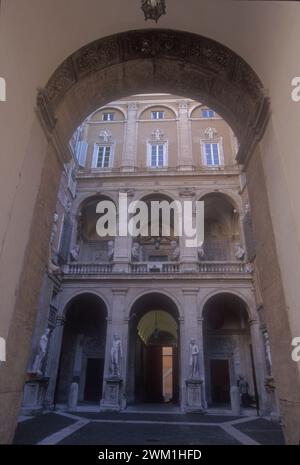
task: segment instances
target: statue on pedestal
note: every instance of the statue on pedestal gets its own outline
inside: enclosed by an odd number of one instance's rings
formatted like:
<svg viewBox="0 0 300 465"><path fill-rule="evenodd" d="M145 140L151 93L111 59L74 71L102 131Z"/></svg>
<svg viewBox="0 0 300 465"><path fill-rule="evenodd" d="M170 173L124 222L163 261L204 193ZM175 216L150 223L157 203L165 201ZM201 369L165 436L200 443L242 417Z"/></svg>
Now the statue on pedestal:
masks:
<svg viewBox="0 0 300 465"><path fill-rule="evenodd" d="M50 237L49 246L48 272L51 274L58 274L62 271L58 265L57 260L57 256L56 251L54 245L55 238L58 230L57 225L58 220L59 216L57 212L55 211L53 218L53 223Z"/></svg>
<svg viewBox="0 0 300 465"><path fill-rule="evenodd" d="M131 256L132 254L132 260L137 262L140 261L140 244L138 242L134 242L132 246Z"/></svg>
<svg viewBox="0 0 300 465"><path fill-rule="evenodd" d="M43 364L46 354L49 340L50 328L47 328L45 333L41 336L39 343L38 351L36 356L35 357L33 365L32 372L36 374L41 375L42 373Z"/></svg>
<svg viewBox="0 0 300 465"><path fill-rule="evenodd" d="M267 372L270 377L272 373L272 364L270 347L269 338L267 331L265 331L263 332L265 348L266 358Z"/></svg>
<svg viewBox="0 0 300 465"><path fill-rule="evenodd" d="M107 253L108 261L112 261L114 257L114 242L115 241L111 240L109 242L108 240L107 249Z"/></svg>
<svg viewBox="0 0 300 465"><path fill-rule="evenodd" d="M176 240L172 240L174 241L171 241L172 252L171 253L171 257L170 257L172 261L178 261L180 257L180 248L178 242Z"/></svg>
<svg viewBox="0 0 300 465"><path fill-rule="evenodd" d="M120 338L118 334L114 334L113 339L110 356L111 354L110 363L110 371L112 376L116 377L120 377L121 367L121 360L123 356L123 354L121 342Z"/></svg>
<svg viewBox="0 0 300 465"><path fill-rule="evenodd" d="M204 260L205 256L205 253L203 245L199 247L197 253L199 261Z"/></svg>
<svg viewBox="0 0 300 465"><path fill-rule="evenodd" d="M76 244L71 250L70 252L70 256L72 261L78 261L79 257L80 249L80 244Z"/></svg>
<svg viewBox="0 0 300 465"><path fill-rule="evenodd" d="M190 378L197 378L199 375L199 361L198 363L199 357L199 347L196 342L195 339L191 339L190 343L189 352L190 357L189 361L190 369Z"/></svg>
<svg viewBox="0 0 300 465"><path fill-rule="evenodd" d="M236 259L241 260L243 260L245 257L245 250L239 243L237 246L236 244L235 251L235 255Z"/></svg>

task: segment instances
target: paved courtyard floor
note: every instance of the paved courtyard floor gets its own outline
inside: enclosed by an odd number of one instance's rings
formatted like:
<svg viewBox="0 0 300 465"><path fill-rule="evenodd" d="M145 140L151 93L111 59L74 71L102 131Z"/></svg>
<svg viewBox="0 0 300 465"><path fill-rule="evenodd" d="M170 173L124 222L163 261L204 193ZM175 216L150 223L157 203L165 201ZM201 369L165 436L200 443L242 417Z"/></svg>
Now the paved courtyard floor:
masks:
<svg viewBox="0 0 300 465"><path fill-rule="evenodd" d="M204 415L196 414L185 414L169 412L126 411L121 413L77 412L66 412L60 411L43 414L32 418L24 417L19 422L14 441L15 444L29 444L50 445L55 444L78 445L190 445L258 445L262 444L271 445L283 445L284 441L280 425L276 422L255 416L241 417L208 414Z"/></svg>

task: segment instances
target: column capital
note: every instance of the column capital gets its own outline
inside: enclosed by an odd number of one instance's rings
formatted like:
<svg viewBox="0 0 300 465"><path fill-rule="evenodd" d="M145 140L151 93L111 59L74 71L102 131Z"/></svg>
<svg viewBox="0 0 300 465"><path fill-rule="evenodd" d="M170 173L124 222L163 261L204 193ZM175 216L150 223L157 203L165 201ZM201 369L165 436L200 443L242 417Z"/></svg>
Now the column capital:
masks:
<svg viewBox="0 0 300 465"><path fill-rule="evenodd" d="M183 102L182 100L177 102L177 107L178 105L179 110L188 110L190 104L189 101L184 100Z"/></svg>
<svg viewBox="0 0 300 465"><path fill-rule="evenodd" d="M128 110L131 111L136 111L138 110L138 106L137 102L129 102L128 105Z"/></svg>
<svg viewBox="0 0 300 465"><path fill-rule="evenodd" d="M250 318L248 322L250 327L253 326L257 325L258 327L259 323L259 320L258 319Z"/></svg>

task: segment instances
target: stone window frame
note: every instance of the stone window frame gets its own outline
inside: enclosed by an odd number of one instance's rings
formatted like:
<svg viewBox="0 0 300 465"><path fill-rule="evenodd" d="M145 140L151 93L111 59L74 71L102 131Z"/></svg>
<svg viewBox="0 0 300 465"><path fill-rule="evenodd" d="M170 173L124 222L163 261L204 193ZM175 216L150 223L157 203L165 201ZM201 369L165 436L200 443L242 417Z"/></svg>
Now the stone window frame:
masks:
<svg viewBox="0 0 300 465"><path fill-rule="evenodd" d="M106 122L110 122L115 121L114 116L115 118L115 112L110 111L108 112L103 112L101 116L101 121ZM105 115L112 115L112 116L111 120L109 116L109 119L105 119Z"/></svg>
<svg viewBox="0 0 300 465"><path fill-rule="evenodd" d="M201 118L206 119L212 119L216 117L216 113L213 109L209 108L200 108L201 114ZM213 115L211 116L204 116L203 113L205 112L213 112Z"/></svg>
<svg viewBox="0 0 300 465"><path fill-rule="evenodd" d="M112 169L114 164L115 148L115 142L109 142L105 143L101 142L95 142L94 145L92 161L91 168L92 170L101 171L105 171L110 170ZM110 147L110 155L109 166L107 167L97 167L97 163L99 154L99 148L102 147Z"/></svg>
<svg viewBox="0 0 300 465"><path fill-rule="evenodd" d="M151 112L151 120L157 121L158 120L164 120L165 118L165 111L163 110L154 110L152 111ZM157 114L159 115L161 112L162 116L163 117L155 117L152 115Z"/></svg>
<svg viewBox="0 0 300 465"><path fill-rule="evenodd" d="M168 166L168 141L166 140L154 141L156 140L149 139L147 142L147 167L150 169L158 170L159 169L166 169ZM163 166L151 166L152 146L153 145L163 145L164 151L163 155L164 161Z"/></svg>
<svg viewBox="0 0 300 465"><path fill-rule="evenodd" d="M215 137L211 139L206 137L204 138L200 138L201 154L202 166L203 166L209 169L217 169L224 168L225 164L224 156L223 137L221 136L219 137ZM219 156L220 164L218 165L209 165L207 164L205 148L205 144L208 144L206 143L214 144L214 143L218 144L219 150Z"/></svg>

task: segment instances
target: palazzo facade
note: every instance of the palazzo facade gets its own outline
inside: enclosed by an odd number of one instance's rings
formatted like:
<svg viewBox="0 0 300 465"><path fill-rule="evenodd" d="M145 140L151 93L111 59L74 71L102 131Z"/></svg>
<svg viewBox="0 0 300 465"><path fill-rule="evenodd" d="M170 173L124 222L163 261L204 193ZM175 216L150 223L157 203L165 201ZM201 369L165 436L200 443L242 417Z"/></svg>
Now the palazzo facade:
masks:
<svg viewBox="0 0 300 465"><path fill-rule="evenodd" d="M33 412L58 406L96 404L102 409L123 409L132 404L153 403L175 403L185 411L237 408L235 393L242 394L239 384L243 380L247 387L241 410L256 409L259 414L277 416L278 412L271 356L264 316L252 229L251 212L245 177L235 159L238 147L234 134L226 122L211 109L201 103L167 94L143 94L113 102L90 115L77 130L70 143L75 158L65 167L60 186L49 247L49 260L41 291L35 331L24 391L23 412ZM148 204L152 201L204 201L204 242L202 247L185 247L185 237L177 237L171 221L171 233L133 237L121 236L100 238L95 228L100 215L95 208L101 200L113 202L119 215L119 194L127 195L128 202L143 200ZM193 343L197 350L196 373L191 373L191 347Z"/></svg>

